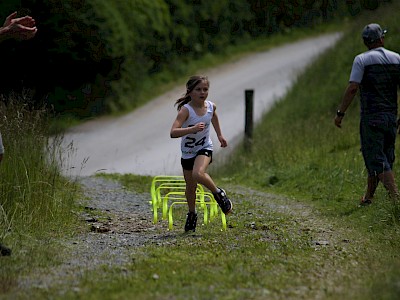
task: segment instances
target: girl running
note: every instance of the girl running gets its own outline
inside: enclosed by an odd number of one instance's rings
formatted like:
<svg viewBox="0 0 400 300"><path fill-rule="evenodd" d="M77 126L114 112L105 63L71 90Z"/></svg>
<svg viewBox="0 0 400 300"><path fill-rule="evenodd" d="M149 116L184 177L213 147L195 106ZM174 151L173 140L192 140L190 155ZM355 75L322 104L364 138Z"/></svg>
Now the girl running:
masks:
<svg viewBox="0 0 400 300"><path fill-rule="evenodd" d="M181 138L181 148L182 154L181 161L186 187L185 193L189 210L185 225L185 231L195 231L197 220L197 215L195 207L196 193L197 184L200 183L209 189L213 194L223 213L227 214L231 212L233 207L224 190L216 186L210 175L206 173L208 165L212 162L213 145L210 136L210 125L212 124L222 147L227 147L227 142L222 134L216 110L216 105L212 102L206 100L208 95L209 87L209 82L207 76L191 76L186 84L186 94L176 101L178 113L170 132L171 138Z"/></svg>

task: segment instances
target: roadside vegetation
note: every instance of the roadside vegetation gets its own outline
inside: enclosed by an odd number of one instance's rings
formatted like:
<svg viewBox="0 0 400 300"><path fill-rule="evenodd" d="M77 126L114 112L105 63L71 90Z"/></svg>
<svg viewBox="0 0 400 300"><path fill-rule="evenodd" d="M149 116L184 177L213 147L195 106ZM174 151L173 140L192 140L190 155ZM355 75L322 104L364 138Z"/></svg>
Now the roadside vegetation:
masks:
<svg viewBox="0 0 400 300"><path fill-rule="evenodd" d="M351 64L355 55L365 50L360 37L361 28L369 22L377 22L389 30L386 39L387 48L400 52L400 37L396 32L398 2L335 27L344 31L344 36L337 46L319 58L297 81L295 85L255 128L252 149L250 153L241 146L226 161L223 168L212 169L213 177L227 189L235 204L235 213L228 217L228 231L221 231L221 224L215 221L207 226L199 226L197 233L188 235L167 233L165 241L132 250L132 263L120 269L106 267L87 273L80 281L79 287L60 295L58 285L49 290L33 290L28 298L104 299L397 299L400 292L400 269L399 208L390 201L381 185L378 190L375 203L369 207L359 208L358 203L364 191L366 175L359 149L358 124L358 102L353 103L344 120L342 130L333 125L334 115L348 80ZM0 258L0 297L15 294L19 276L35 272L37 268L50 268L62 261L62 250L56 241L85 228L78 224L74 213L79 192L78 187L61 176L53 163L46 160L44 150L49 140L46 136L47 124L34 113L29 114L18 104L2 116L8 120L1 129L8 154L0 167L1 183L0 237L19 254ZM113 174L107 176L121 181L129 189L142 192L150 189L150 177ZM292 31L294 36L302 37L305 31ZM57 151L50 148L51 157L57 157ZM177 221L177 232L184 224ZM179 211L181 218L183 223L184 211ZM287 34L287 43L294 38ZM397 161L395 171L400 169ZM18 296L23 300L27 295Z"/></svg>
<svg viewBox="0 0 400 300"><path fill-rule="evenodd" d="M12 96L2 101L8 104L2 106L0 112L1 125L0 129L6 150L0 168L0 242L11 248L13 252L11 258L7 259L0 256L0 298L3 293L16 287L17 278L41 266L54 263L59 257L59 250L55 244L56 240L74 233L74 228L78 228L74 214L76 200L78 196L79 187L61 175L58 162L60 136L50 140L48 132L50 120L45 110L33 110L28 107L25 96Z"/></svg>
<svg viewBox="0 0 400 300"><path fill-rule="evenodd" d="M58 114L57 121L62 117L68 122L133 109L145 103L160 85L172 83L182 77L187 77L187 63L215 55L230 55L231 46L246 45L255 39L264 39L308 28L315 29L330 22L352 18L367 10L373 10L393 0L357 0L353 1L335 0L306 0L299 1L287 0L271 1L249 0L190 1L174 0L128 0L120 1L98 0L45 0L41 1L23 0L0 1L0 20L14 11L34 16L39 29L38 36L26 43L8 41L0 47L1 57L8 57L2 63L0 94L28 88L32 91L32 102L40 106L44 103L53 108Z"/></svg>

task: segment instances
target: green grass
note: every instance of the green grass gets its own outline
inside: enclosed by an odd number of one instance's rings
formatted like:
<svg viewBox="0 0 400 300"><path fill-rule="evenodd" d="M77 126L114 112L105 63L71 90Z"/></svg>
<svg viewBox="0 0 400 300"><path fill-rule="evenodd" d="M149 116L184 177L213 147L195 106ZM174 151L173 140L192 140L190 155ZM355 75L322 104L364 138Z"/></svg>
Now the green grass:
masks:
<svg viewBox="0 0 400 300"><path fill-rule="evenodd" d="M169 233L165 230L164 238L148 246L132 249L131 256L132 262L124 267L112 268L105 266L99 270L88 272L81 278L78 291L71 291L59 298L71 299L287 299L380 299L384 293L387 299L396 299L398 291L398 264L392 264L387 251L391 249L390 256L400 246L396 237L398 230L358 230L339 219L325 216L311 205L286 198L227 185L236 204L235 211L228 219L229 227L226 232L221 231L221 224L216 219L209 225L199 226L195 234L181 234L185 210L180 211L181 221L177 221L177 229ZM41 298L49 298L59 294L61 287L57 286L49 290L42 290L39 294ZM359 216L368 214L368 209L360 211Z"/></svg>
<svg viewBox="0 0 400 300"><path fill-rule="evenodd" d="M29 273L40 266L54 264L60 257L60 251L57 239L74 233L78 227L73 212L79 190L77 185L61 176L58 166L55 162L58 152L54 146L59 142L58 138L51 142L47 135L48 122L45 111L40 110L30 111L24 103L26 99L11 97L7 106L3 106L0 115L1 121L1 131L5 148L5 153L0 168L0 242L11 248L13 252L9 259L0 257L1 262L0 275L0 294L12 288L20 276Z"/></svg>
<svg viewBox="0 0 400 300"><path fill-rule="evenodd" d="M365 190L366 174L359 148L358 123L358 102L357 98L346 115L341 131L333 125L333 119L347 83L352 61L355 55L366 50L359 37L362 27L369 22L378 22L388 28L396 28L398 4L393 4L391 8L384 8L348 24L343 38L336 47L325 54L299 78L293 89L266 116L255 130L253 151L248 153L239 147L224 167L214 171L213 177L230 190L239 185L270 193L285 195L289 199L284 201L288 211L281 212L275 206L267 207L272 202L279 206L278 199L258 198L245 192L231 194L236 203L234 216L229 217L229 230L221 233L217 224L201 228L196 236L179 236L165 244L148 246L132 252L134 261L128 268L128 276L113 275L114 281L109 286L84 283L82 289L90 290L81 297L94 299L102 294L129 298L133 293L137 299L182 299L186 297L193 299L316 299L397 299L399 292L399 229L398 210L387 197L385 190L380 185L373 207L358 208L358 202ZM388 48L398 51L398 36L387 34L386 43ZM99 281L108 282L109 276L99 276ZM295 213L287 214L297 205L302 206ZM385 16L381 20L375 16Z"/></svg>
<svg viewBox="0 0 400 300"><path fill-rule="evenodd" d="M113 174L101 173L97 173L96 176L118 181L122 184L129 189L133 190L138 193L148 193L150 190L152 178L151 176L142 176L130 174Z"/></svg>
<svg viewBox="0 0 400 300"><path fill-rule="evenodd" d="M176 230L169 232L162 228L163 239L131 251L131 264L115 268L106 266L83 274L74 290L69 287L66 293L60 294L63 285L46 289L32 290L31 298L100 299L398 299L400 275L398 208L387 198L386 192L380 185L373 206L358 208L358 202L364 191L366 183L366 174L359 148L357 98L346 115L342 129L336 128L332 121L348 80L352 61L355 55L365 50L359 37L363 25L375 21L390 30L386 38L387 48L399 51L400 37L396 36L398 3L394 3L389 7L363 16L356 21L347 23L344 37L335 48L325 54L302 75L286 97L276 104L255 129L253 151L249 154L240 146L222 168L212 170L212 177L227 190L234 201L234 214L228 217L228 231L221 231L221 224L216 220L208 225L200 226L195 234L182 234L185 208L176 211ZM42 236L24 237L17 247L35 255L27 260L28 255L14 256L7 260L1 259L0 295L15 295L19 271L28 267L22 274L30 273L37 267L55 265L61 261L60 254L56 256L57 244L48 230L42 230ZM150 178L116 174L103 176L119 180L129 189L141 192L150 191ZM16 244L19 236L3 231L6 240ZM17 219L9 218L14 226ZM4 276L6 270L12 275ZM395 171L400 168L397 161Z"/></svg>
<svg viewBox="0 0 400 300"><path fill-rule="evenodd" d="M366 15L347 28L346 34L336 47L325 54L300 77L284 99L277 103L255 130L254 137L254 151L248 154L240 146L233 158L234 162L219 171L220 176L230 176L232 180L254 186L262 187L270 191L319 200L320 203L330 202L353 201L361 197L366 180L366 176L360 151L358 130L359 114L359 99L355 99L344 119L342 129L337 128L332 124L336 109L340 102L349 78L351 65L355 55L366 50L360 37L361 30L364 25L375 20L390 28L396 28L396 16L392 16L388 10L383 9L378 13ZM399 52L399 38L394 34L386 36L386 47ZM386 16L377 20L376 15ZM270 184L270 178L275 178L274 183Z"/></svg>

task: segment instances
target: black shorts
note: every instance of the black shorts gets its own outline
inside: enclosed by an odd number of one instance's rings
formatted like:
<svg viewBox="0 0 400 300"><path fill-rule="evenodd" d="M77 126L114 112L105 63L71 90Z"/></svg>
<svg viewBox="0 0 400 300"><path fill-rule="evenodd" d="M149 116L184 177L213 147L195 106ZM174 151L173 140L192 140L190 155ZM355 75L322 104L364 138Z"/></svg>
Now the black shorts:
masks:
<svg viewBox="0 0 400 300"><path fill-rule="evenodd" d="M192 157L193 158L185 159L181 158L181 164L183 169L188 171L193 170L194 163L197 156L202 155L204 155L211 158L210 165L212 161L212 150L204 149L202 149L197 152L196 156Z"/></svg>
<svg viewBox="0 0 400 300"><path fill-rule="evenodd" d="M388 114L379 114L381 115L369 116L363 116L360 123L361 149L366 167L370 176L375 176L384 172L392 170L395 159L395 143L397 131L396 115Z"/></svg>

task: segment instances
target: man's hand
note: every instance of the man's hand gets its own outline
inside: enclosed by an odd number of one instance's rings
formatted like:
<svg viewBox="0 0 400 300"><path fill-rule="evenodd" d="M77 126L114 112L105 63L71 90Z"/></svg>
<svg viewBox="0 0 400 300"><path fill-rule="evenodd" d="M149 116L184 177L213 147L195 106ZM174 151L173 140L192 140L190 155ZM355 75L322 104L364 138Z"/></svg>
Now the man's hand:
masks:
<svg viewBox="0 0 400 300"><path fill-rule="evenodd" d="M341 128L341 124L343 117L341 116L336 116L334 120L335 125L339 128Z"/></svg>
<svg viewBox="0 0 400 300"><path fill-rule="evenodd" d="M335 125L339 128L341 128L341 123L344 116L344 113L352 102L359 88L359 83L355 82L349 82L348 86L347 86L341 103L338 110L334 121Z"/></svg>

